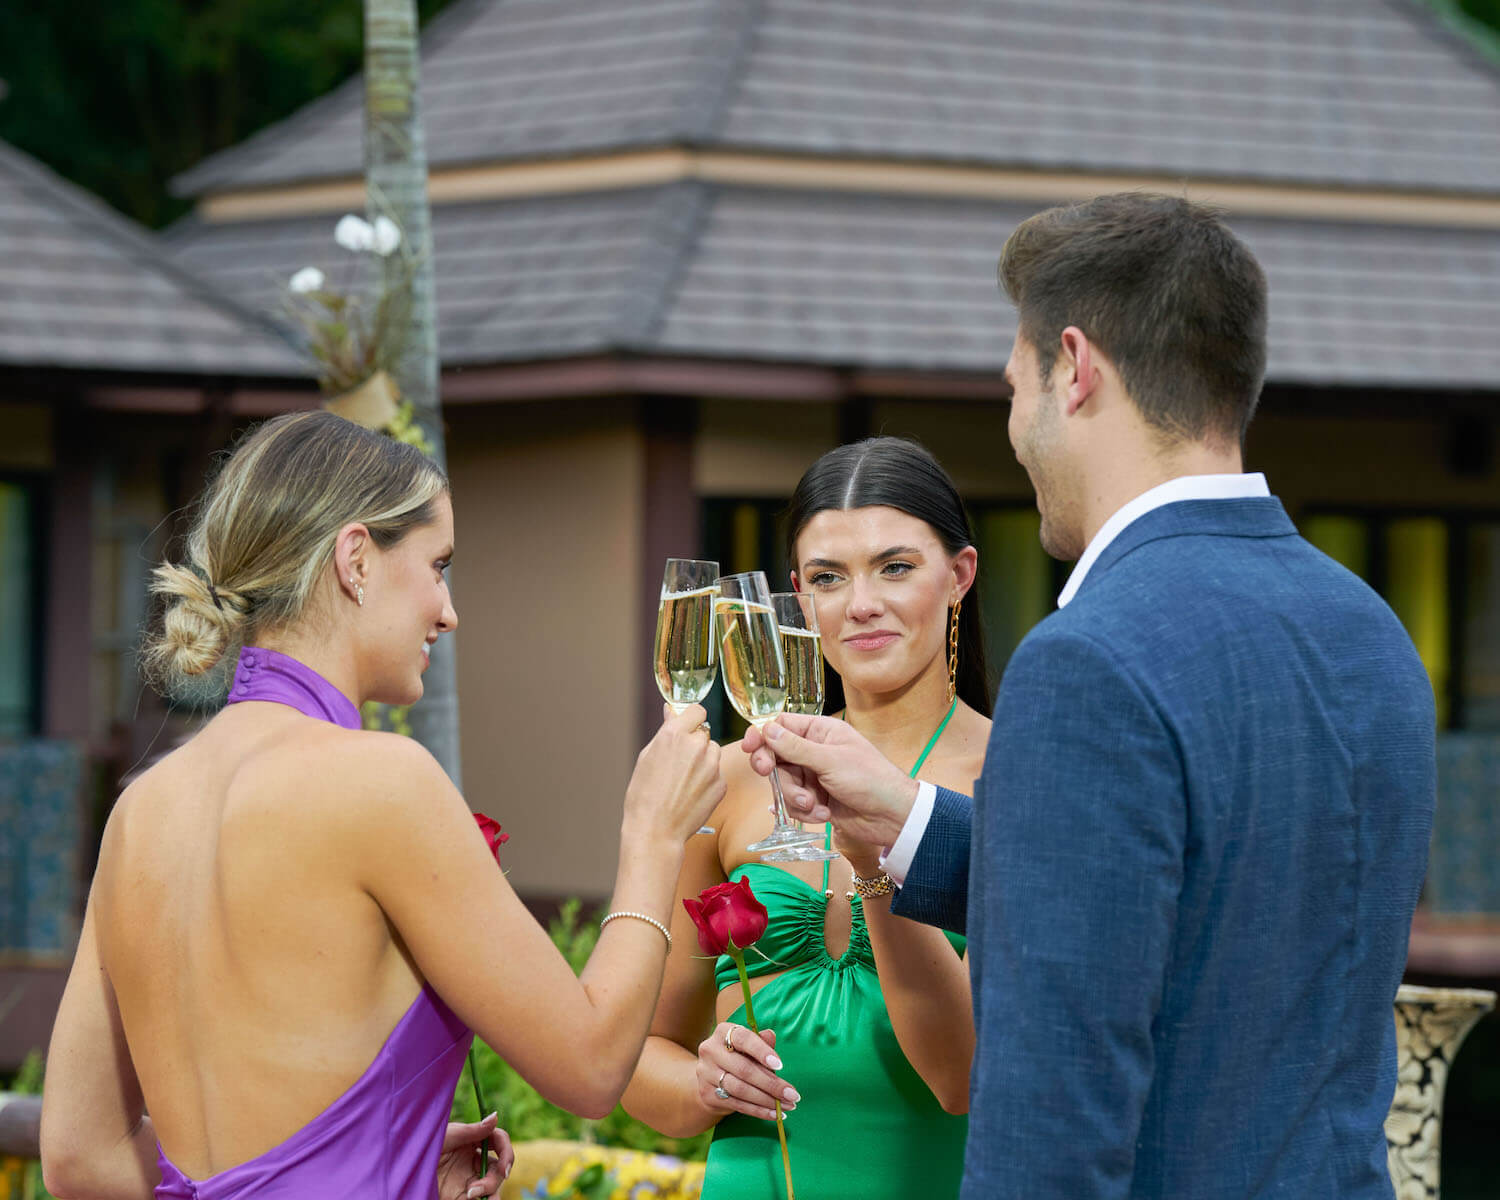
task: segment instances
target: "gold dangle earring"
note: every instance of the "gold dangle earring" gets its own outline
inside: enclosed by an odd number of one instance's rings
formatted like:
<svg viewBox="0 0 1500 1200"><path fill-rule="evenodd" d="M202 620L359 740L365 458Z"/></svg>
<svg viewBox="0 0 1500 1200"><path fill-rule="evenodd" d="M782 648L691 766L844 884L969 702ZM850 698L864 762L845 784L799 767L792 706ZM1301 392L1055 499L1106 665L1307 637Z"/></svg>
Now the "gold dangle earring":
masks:
<svg viewBox="0 0 1500 1200"><path fill-rule="evenodd" d="M953 606L951 612L949 639L949 683L948 696L951 708L956 696L956 683L958 654L959 616L962 600L960 596Z"/></svg>

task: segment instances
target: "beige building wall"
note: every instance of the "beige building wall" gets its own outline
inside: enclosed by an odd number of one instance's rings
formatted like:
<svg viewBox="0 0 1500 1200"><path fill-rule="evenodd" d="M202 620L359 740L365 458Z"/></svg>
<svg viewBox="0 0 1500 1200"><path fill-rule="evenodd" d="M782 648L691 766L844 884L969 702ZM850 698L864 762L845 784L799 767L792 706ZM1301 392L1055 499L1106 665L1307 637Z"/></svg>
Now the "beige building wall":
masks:
<svg viewBox="0 0 1500 1200"><path fill-rule="evenodd" d="M694 449L694 487L699 497L788 498L800 477L815 459L838 444L838 410L834 405L809 402L705 400L701 405L699 430Z"/></svg>
<svg viewBox="0 0 1500 1200"><path fill-rule="evenodd" d="M458 675L464 791L472 808L492 815L512 836L503 858L513 888L528 896L606 895L612 886L617 860L621 800L637 751L639 673L648 669L638 647L643 447L629 404L551 402L545 405L491 405L449 409L448 455L455 502L454 595L459 614Z"/></svg>

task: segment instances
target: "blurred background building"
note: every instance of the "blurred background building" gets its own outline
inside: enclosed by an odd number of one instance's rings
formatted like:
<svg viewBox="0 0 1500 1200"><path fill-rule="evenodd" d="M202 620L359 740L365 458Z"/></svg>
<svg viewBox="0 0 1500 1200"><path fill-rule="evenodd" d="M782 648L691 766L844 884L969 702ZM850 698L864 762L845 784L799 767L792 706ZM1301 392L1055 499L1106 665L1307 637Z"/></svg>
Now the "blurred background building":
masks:
<svg viewBox="0 0 1500 1200"><path fill-rule="evenodd" d="M786 579L778 514L801 471L832 445L878 432L919 438L950 468L974 513L995 666L1051 607L1068 569L1041 554L1032 493L1006 442L1005 364L1015 319L995 283L995 259L1009 231L1038 208L1119 188L1157 189L1215 202L1265 265L1271 289L1270 372L1247 452L1310 539L1373 583L1406 623L1430 671L1443 732L1439 808L1426 896L1412 939L1413 979L1487 981L1500 977L1500 82L1498 61L1415 0L996 1L919 7L887 0L455 0L428 27L422 63L449 462L455 492L464 791L513 832L510 881L537 905L609 886L623 781L660 711L647 660L663 558L695 554ZM166 552L212 454L253 417L317 403L305 369L268 327L287 277L303 266L334 267L331 231L340 213L364 210L359 79L176 178L192 210L158 237L132 227L13 149L0 156L0 553L0 729L11 739L0 772L0 1017L0 1065L46 1033L100 821L122 775L183 726L138 684L133 653L150 566ZM30 782L34 755L55 756L45 790Z"/></svg>

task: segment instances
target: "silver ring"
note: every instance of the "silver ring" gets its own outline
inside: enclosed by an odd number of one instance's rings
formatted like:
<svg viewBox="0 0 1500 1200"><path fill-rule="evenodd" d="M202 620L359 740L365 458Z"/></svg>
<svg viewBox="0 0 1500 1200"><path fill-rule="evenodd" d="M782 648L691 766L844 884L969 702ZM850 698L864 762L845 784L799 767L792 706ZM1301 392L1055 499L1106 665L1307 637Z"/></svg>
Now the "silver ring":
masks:
<svg viewBox="0 0 1500 1200"><path fill-rule="evenodd" d="M735 1052L736 1049L732 1041L732 1035L734 1031L734 1026L728 1025L725 1030L724 1041L726 1046L731 1052Z"/></svg>
<svg viewBox="0 0 1500 1200"><path fill-rule="evenodd" d="M698 730L711 735L711 727L709 722L705 721L699 724Z"/></svg>
<svg viewBox="0 0 1500 1200"><path fill-rule="evenodd" d="M720 1100L730 1100L731 1096L729 1092L721 1086L722 1087L716 1087L715 1094Z"/></svg>

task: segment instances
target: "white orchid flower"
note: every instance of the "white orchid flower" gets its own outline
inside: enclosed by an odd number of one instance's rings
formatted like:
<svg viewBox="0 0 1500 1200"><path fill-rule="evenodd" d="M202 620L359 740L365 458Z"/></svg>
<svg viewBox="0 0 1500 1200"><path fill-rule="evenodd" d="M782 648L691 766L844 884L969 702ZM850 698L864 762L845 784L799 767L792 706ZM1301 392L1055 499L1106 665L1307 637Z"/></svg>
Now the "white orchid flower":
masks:
<svg viewBox="0 0 1500 1200"><path fill-rule="evenodd" d="M306 294L319 291L325 286L325 274L316 267L305 267L294 274L290 280L288 285L291 291L298 294Z"/></svg>
<svg viewBox="0 0 1500 1200"><path fill-rule="evenodd" d="M376 218L373 228L373 250L382 257L390 255L401 245L402 235L399 226L389 217L383 215Z"/></svg>
<svg viewBox="0 0 1500 1200"><path fill-rule="evenodd" d="M334 233L334 239L339 246L352 252L360 252L372 249L375 243L375 232L372 226L362 218L353 214L347 214L338 221Z"/></svg>

